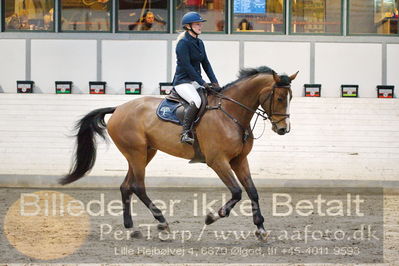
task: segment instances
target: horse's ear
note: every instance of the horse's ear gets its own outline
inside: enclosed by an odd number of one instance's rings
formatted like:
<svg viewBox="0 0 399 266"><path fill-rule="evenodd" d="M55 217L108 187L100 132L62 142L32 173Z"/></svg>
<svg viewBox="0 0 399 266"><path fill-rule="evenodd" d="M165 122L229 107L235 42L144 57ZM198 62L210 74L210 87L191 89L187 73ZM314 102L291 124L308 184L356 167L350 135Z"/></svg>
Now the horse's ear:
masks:
<svg viewBox="0 0 399 266"><path fill-rule="evenodd" d="M294 80L299 72L298 70L297 72L289 77L291 81Z"/></svg>
<svg viewBox="0 0 399 266"><path fill-rule="evenodd" d="M277 73L273 73L273 77L275 82L278 83L282 80L281 79L280 77Z"/></svg>

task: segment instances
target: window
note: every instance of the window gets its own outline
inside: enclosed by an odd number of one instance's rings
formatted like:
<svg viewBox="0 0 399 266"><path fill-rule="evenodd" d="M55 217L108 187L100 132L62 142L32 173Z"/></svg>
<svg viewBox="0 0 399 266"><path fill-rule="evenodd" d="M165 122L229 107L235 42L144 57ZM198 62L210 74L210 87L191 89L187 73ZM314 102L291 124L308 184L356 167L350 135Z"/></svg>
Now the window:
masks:
<svg viewBox="0 0 399 266"><path fill-rule="evenodd" d="M291 27L291 32L294 33L329 34L341 34L341 0L292 0Z"/></svg>
<svg viewBox="0 0 399 266"><path fill-rule="evenodd" d="M101 31L110 32L110 16L111 0L61 0L61 18L60 22L62 31Z"/></svg>
<svg viewBox="0 0 399 266"><path fill-rule="evenodd" d="M5 0L4 3L5 4L4 8L5 20L4 27L6 31L20 30L43 31L54 31L54 0Z"/></svg>
<svg viewBox="0 0 399 266"><path fill-rule="evenodd" d="M232 32L268 32L283 33L285 32L284 15L284 0L234 0L232 10L233 8L233 19Z"/></svg>
<svg viewBox="0 0 399 266"><path fill-rule="evenodd" d="M204 32L225 32L225 0L177 0L176 3L175 25L175 29L178 31L182 29L181 20L184 14L190 11L194 11L200 13L203 18L207 20L204 24L202 30Z"/></svg>
<svg viewBox="0 0 399 266"><path fill-rule="evenodd" d="M398 0L349 0L349 34L382 34L386 35L393 34L398 34Z"/></svg>
<svg viewBox="0 0 399 266"><path fill-rule="evenodd" d="M147 31L164 32L168 31L168 0L118 0L118 31Z"/></svg>

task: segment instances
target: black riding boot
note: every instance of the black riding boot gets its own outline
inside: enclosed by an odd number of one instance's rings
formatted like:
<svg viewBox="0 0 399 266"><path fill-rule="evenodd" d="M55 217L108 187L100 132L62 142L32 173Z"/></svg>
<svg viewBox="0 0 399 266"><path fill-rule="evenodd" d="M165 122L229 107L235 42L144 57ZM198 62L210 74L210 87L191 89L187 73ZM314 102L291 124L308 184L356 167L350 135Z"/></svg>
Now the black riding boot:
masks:
<svg viewBox="0 0 399 266"><path fill-rule="evenodd" d="M181 135L181 142L186 143L191 145L194 143L194 139L190 136L192 125L196 116L198 109L193 101L190 104L185 110L183 122L183 131Z"/></svg>

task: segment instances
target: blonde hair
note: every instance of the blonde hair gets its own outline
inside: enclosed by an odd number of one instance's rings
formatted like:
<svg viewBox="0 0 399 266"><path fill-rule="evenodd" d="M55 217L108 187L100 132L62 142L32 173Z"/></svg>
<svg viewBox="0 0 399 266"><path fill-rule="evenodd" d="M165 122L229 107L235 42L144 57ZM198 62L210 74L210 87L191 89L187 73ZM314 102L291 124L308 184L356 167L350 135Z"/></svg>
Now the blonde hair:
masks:
<svg viewBox="0 0 399 266"><path fill-rule="evenodd" d="M180 33L177 37L176 41L178 42L182 39L184 38L186 31L184 31Z"/></svg>

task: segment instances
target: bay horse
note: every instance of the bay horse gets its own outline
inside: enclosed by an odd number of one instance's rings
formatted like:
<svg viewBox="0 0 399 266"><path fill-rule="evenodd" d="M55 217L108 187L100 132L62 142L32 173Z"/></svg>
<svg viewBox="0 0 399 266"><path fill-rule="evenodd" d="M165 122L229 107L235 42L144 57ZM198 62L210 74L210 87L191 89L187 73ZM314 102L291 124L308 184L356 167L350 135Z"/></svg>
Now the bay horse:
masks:
<svg viewBox="0 0 399 266"><path fill-rule="evenodd" d="M252 202L253 221L257 228L255 235L261 240L266 240L267 234L263 224L264 220L259 205L259 197L251 176L247 156L253 147L253 136L250 127L251 120L255 113L271 121L273 131L282 136L290 131L289 110L289 104L292 97L291 81L295 79L298 72L290 76L277 74L274 70L264 66L258 68L242 69L237 80L225 86L221 93L211 93L208 97L208 107L196 129L197 139L207 165L215 171L219 177L231 192L231 199L215 213L209 213L204 221L208 225L221 218L229 216L231 210L241 198L242 191L236 177L244 188ZM130 206L133 192L146 205L158 221L158 230L169 230L168 224L162 213L152 202L146 193L145 182L145 169L158 150L180 158L189 159L194 158L194 147L180 142L181 127L175 124L163 121L156 116L156 109L163 98L146 96L128 102L119 106L93 110L75 124L78 131L73 164L68 175L61 179L60 183L64 185L78 180L93 168L96 157L96 150L95 133L105 139L105 128L117 147L128 161L128 172L120 188L123 205L123 216L125 228L133 228ZM104 119L105 115L113 113L106 125Z"/></svg>

